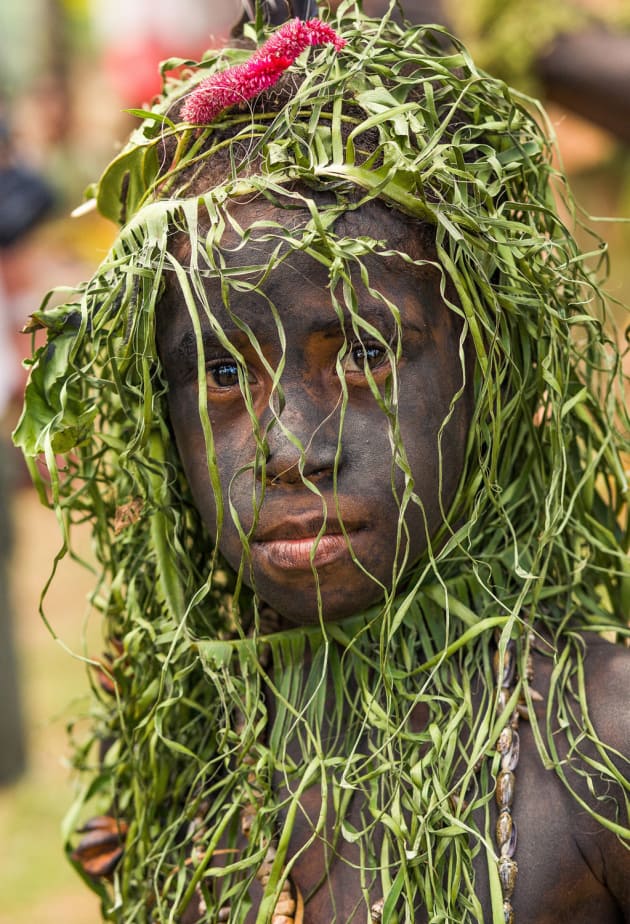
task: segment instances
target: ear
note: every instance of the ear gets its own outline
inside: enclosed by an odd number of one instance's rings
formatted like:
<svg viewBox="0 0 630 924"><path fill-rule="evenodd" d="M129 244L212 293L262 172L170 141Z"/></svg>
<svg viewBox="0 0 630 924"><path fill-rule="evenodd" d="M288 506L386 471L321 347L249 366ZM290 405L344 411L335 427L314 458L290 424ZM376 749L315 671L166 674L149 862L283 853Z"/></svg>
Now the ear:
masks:
<svg viewBox="0 0 630 924"><path fill-rule="evenodd" d="M241 37L245 23L255 21L258 9L262 15L264 21L269 25L276 26L295 18L307 20L318 16L317 0L242 0L243 14L239 22L234 27L231 34L235 37Z"/></svg>

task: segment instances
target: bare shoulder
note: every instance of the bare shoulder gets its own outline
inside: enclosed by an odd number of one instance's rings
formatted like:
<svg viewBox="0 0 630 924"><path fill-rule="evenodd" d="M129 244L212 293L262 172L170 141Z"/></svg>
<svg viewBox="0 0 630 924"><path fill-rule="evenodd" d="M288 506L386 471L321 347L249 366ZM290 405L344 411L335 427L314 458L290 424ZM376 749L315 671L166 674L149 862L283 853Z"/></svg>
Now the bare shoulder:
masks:
<svg viewBox="0 0 630 924"><path fill-rule="evenodd" d="M519 832L516 853L518 872L514 901L515 919L540 924L630 924L630 842L623 837L628 831L627 802L628 768L628 695L630 675L630 651L585 634L564 639L556 648L541 638L533 653L533 685L539 693L530 722L522 721L519 727L521 747L516 779L514 820ZM543 750L537 748L537 734Z"/></svg>
<svg viewBox="0 0 630 924"><path fill-rule="evenodd" d="M622 645L613 644L600 637L583 635L585 707L582 714L584 742L578 744L577 751L591 764L586 775L580 774L577 761L574 765L574 782L586 805L602 822L599 831L578 824L574 830L577 845L592 870L596 872L615 900L625 921L630 921L630 820L628 812L628 793L630 786L630 649Z"/></svg>
<svg viewBox="0 0 630 924"><path fill-rule="evenodd" d="M589 637L582 634L585 646L584 675L589 717L598 735L603 743L619 752L621 765L625 765L626 777L630 775L630 649L622 645L613 644L598 636Z"/></svg>
<svg viewBox="0 0 630 924"><path fill-rule="evenodd" d="M547 697L554 665L563 660L563 655L569 653L568 671L572 674L570 688L576 700L580 702L581 710L572 709L572 717L586 735L589 731L589 725L593 726L599 739L610 747L617 747L628 758L630 754L630 648L620 644L615 644L594 633L581 632L572 636L573 652L564 650L569 643L568 638L556 648L544 640L534 652L536 686L541 685L541 692Z"/></svg>

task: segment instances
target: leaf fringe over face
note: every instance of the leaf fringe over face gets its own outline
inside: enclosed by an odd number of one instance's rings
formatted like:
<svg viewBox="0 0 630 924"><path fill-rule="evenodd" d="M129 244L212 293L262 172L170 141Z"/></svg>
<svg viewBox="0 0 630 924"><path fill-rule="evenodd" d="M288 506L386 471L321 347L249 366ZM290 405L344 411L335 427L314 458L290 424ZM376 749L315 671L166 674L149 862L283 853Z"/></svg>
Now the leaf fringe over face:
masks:
<svg viewBox="0 0 630 924"><path fill-rule="evenodd" d="M31 464L43 498L57 510L64 529L64 554L70 553L73 524L91 521L100 571L92 605L102 615L106 639L118 640L111 667L116 696L95 689L91 739L77 744L76 765L89 779L75 812L113 812L130 826L112 890L96 883L108 919L129 922L176 920L197 888L207 902L207 923L229 902L239 923L248 909L245 886L263 860L265 839L284 832L270 779L278 772L296 794L299 780L330 781L337 817L336 837L359 844L363 888L398 897L397 908L426 904L435 920L481 921L471 857L493 849L487 834L492 760L473 772L481 756L494 753L496 685L491 663L493 630L516 639L523 678L531 626L568 653L559 660L545 726L535 732L540 751L562 773L552 733L575 709L588 713L581 677L582 650L575 629L625 636L630 589L624 455L628 450L622 358L605 324L605 301L597 278L607 259L599 239L584 254L558 212L575 217L575 209L529 101L477 70L460 44L435 29L399 30L388 18L372 22L345 5L335 26L348 43L340 55L319 48L292 69L290 93L271 91L249 106L227 110L206 130L177 123L179 102L200 79L248 57L242 49L211 53L191 76L167 82L164 100L145 120L95 189L100 212L124 224L110 252L91 280L61 307L41 309L35 319L48 330L48 345L37 351L16 440L31 461L42 455L50 472L49 486ZM391 242L351 241L329 231L336 217L377 197L401 212L401 221L431 224L450 307L462 315L474 353L476 402L467 465L442 538L381 604L355 618L307 631L276 633L263 646L257 602L217 554L208 562L210 542L193 507L168 430L165 383L155 347L155 314L168 274L177 276L192 312L203 313L203 276L220 277L225 295L261 268L235 279L223 268L221 242L240 234L229 204L243 195L286 205L287 225L254 232L277 236L280 250L265 272L271 273L287 251L311 248L341 280L369 254L403 251ZM265 801L246 849L218 871L209 862L216 843L235 843L239 809L252 798L242 751L255 757ZM580 765L582 775L618 777L604 745L589 731L599 759ZM325 674L334 679L333 740L320 741ZM352 830L346 819L348 793L365 793L364 830ZM268 729L263 690L281 676L275 721ZM416 705L425 704L431 718L423 733L410 734L407 719ZM292 204L310 209L311 219L294 228L289 219ZM302 741L302 762L296 767L287 755L287 742ZM577 758L584 749L568 722L567 736ZM209 423L206 432L211 477L217 482ZM395 446L396 406L384 402ZM311 674L303 676L304 649L312 651ZM239 617L254 610L248 638ZM186 260L172 241L190 240ZM411 488L400 509L418 501ZM102 758L97 751L101 741L113 742ZM482 687L473 703L473 678ZM352 285L343 297L352 309ZM271 878L268 895L282 886Z"/></svg>

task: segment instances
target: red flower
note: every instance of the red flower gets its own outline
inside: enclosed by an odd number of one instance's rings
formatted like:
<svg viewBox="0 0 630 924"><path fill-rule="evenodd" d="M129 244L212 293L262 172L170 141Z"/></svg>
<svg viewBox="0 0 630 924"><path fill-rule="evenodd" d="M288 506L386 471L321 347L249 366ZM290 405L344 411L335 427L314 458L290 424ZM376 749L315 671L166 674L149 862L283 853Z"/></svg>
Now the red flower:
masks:
<svg viewBox="0 0 630 924"><path fill-rule="evenodd" d="M229 68L202 81L189 97L182 109L182 119L192 124L208 124L224 109L253 98L265 89L275 84L282 74L307 47L331 44L339 52L347 43L330 26L318 19L312 19L306 22L295 19L286 23L271 36L252 56L247 63Z"/></svg>

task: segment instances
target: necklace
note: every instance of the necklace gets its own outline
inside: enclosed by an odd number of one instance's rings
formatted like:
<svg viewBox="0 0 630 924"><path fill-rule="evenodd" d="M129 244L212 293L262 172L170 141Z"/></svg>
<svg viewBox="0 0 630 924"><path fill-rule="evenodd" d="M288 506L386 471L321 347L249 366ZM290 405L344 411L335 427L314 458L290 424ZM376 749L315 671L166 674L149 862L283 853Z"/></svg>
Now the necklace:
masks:
<svg viewBox="0 0 630 924"><path fill-rule="evenodd" d="M503 915L505 924L514 924L514 912L512 903L518 872L518 864L514 858L517 841L517 828L512 814L516 787L516 771L520 755L519 720L529 720L528 708L522 693L517 703L501 730L497 740L496 748L500 756L500 768L496 780L495 799L499 813L495 828L495 837L498 853L497 868L503 900ZM504 713L518 680L516 661L516 648L514 640L509 640L502 655L498 646L500 631L495 632L496 649L493 661L495 677L500 689L497 704L497 715ZM539 700L543 697L530 687L533 679L533 662L531 651L535 636L530 632L528 638L528 651L526 660L525 677L529 686L532 699Z"/></svg>

